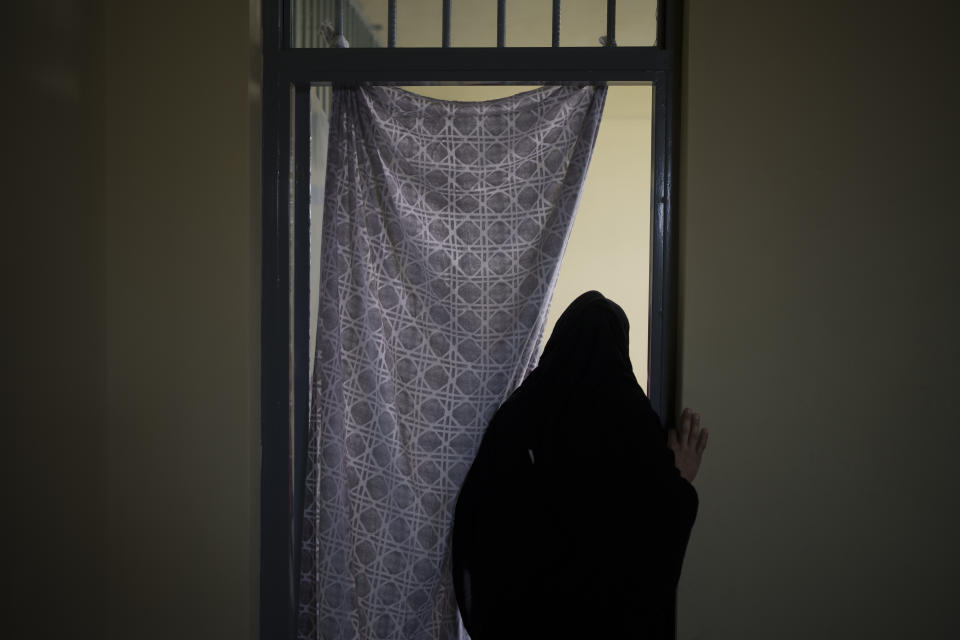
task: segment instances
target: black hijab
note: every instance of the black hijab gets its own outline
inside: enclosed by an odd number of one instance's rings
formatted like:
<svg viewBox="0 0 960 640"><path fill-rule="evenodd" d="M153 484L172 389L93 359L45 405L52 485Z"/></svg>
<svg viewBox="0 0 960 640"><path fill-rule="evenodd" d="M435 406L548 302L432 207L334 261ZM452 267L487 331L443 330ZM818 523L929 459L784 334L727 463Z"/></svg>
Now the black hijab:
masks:
<svg viewBox="0 0 960 640"><path fill-rule="evenodd" d="M623 309L594 290L578 297L559 318L538 365L493 416L458 498L453 529L453 564L456 593L464 623L472 639L584 637L673 638L675 592L682 559L698 505L694 488L679 476L658 418L634 376L628 353L629 324Z"/></svg>

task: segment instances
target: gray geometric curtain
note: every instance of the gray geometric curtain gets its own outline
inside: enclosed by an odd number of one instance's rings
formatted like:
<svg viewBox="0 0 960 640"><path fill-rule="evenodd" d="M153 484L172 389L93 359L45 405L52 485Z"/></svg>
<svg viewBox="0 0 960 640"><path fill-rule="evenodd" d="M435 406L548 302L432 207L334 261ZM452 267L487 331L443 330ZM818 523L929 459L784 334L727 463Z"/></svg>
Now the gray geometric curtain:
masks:
<svg viewBox="0 0 960 640"><path fill-rule="evenodd" d="M455 499L491 415L534 365L552 293L594 145L606 94L605 87L545 87L499 100L469 103L435 100L386 86L335 89L332 105L321 252L321 281L303 525L298 636L305 639L344 640L362 639L453 640L460 632L450 573L449 540Z"/></svg>

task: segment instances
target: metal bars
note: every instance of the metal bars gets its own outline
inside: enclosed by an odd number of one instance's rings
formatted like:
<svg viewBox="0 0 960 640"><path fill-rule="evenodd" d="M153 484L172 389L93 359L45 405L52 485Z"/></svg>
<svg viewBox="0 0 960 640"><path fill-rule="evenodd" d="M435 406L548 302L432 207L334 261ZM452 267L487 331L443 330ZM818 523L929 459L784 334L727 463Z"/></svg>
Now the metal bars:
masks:
<svg viewBox="0 0 960 640"><path fill-rule="evenodd" d="M672 54L671 64L654 80L654 136L653 161L654 203L651 219L650 315L649 321L648 395L664 426L671 428L677 409L677 358L678 252L677 215L680 132L680 56L682 32L682 5L680 0L658 0L658 17L664 24L658 31L658 49Z"/></svg>
<svg viewBox="0 0 960 640"><path fill-rule="evenodd" d="M288 488L291 480L288 412L290 388L288 355L290 342L289 325L289 225L286 220L289 190L280 186L288 179L290 149L290 104L289 85L284 91L279 83L276 52L288 46L285 34L289 34L289 4L266 1L262 5L264 59L262 192L263 202L262 236L261 381L261 464L259 504L261 521L260 540L260 602L259 619L262 638L291 638L296 631L293 622L296 610L291 587L293 579L289 492Z"/></svg>
<svg viewBox="0 0 960 640"><path fill-rule="evenodd" d="M336 8L334 28L335 36L338 40L344 36L344 0L336 0Z"/></svg>
<svg viewBox="0 0 960 640"><path fill-rule="evenodd" d="M437 56L438 48L398 48L337 49L302 49L278 53L281 80L293 83L340 83L373 82L380 84L408 85L438 83L470 83L533 84L575 82L654 82L655 72L669 69L673 59L672 52L652 47L523 47L483 48L450 47ZM317 80L318 68L323 70L322 80Z"/></svg>
<svg viewBox="0 0 960 640"><path fill-rule="evenodd" d="M552 47L559 47L560 37L561 11L561 0L553 0L552 15L551 44Z"/></svg>
<svg viewBox="0 0 960 640"><path fill-rule="evenodd" d="M451 0L443 0L442 7L442 48L449 48L451 45L450 39L451 31Z"/></svg>
<svg viewBox="0 0 960 640"><path fill-rule="evenodd" d="M306 48L337 47L344 36L352 49L385 46L374 34L380 25L369 24L360 9L350 0L264 0L278 2L282 5L282 17L286 25L281 32L290 36L293 47ZM386 31L386 48L396 48L398 37L398 0L387 0ZM441 47L452 48L452 0L441 0ZM610 47L616 46L616 0L606 0L606 31L600 39L603 46ZM496 0L496 48L506 47L506 0ZM560 47L560 30L562 7L561 0L552 0L551 21L551 47ZM662 2L658 2L657 23L655 45L661 47L664 40L664 23L660 11ZM477 2L493 2L493 0L473 0ZM289 43L285 43L282 49L289 48ZM420 0L424 2L436 2L436 0ZM411 4L417 0L406 0ZM371 18L375 24L378 19Z"/></svg>
<svg viewBox="0 0 960 640"><path fill-rule="evenodd" d="M497 47L502 49L505 45L505 28L506 0L497 0Z"/></svg>
<svg viewBox="0 0 960 640"><path fill-rule="evenodd" d="M388 48L396 48L397 30L397 0L389 0L388 5L388 23L387 27L388 31Z"/></svg>
<svg viewBox="0 0 960 640"><path fill-rule="evenodd" d="M310 316L309 295L297 295L297 292L309 291L311 237L310 233L311 143L310 85L300 85L295 88L293 121L294 175L293 194L292 241L293 319L292 325L293 397L293 421L291 432L292 486L290 491L293 506L292 529L292 588L295 601L298 601L300 561L298 549L303 518L297 516L303 512L306 469L306 431L309 418L309 328Z"/></svg>
<svg viewBox="0 0 960 640"><path fill-rule="evenodd" d="M607 0L607 32L604 45L608 47L616 47L616 42L615 36L616 28L616 0Z"/></svg>

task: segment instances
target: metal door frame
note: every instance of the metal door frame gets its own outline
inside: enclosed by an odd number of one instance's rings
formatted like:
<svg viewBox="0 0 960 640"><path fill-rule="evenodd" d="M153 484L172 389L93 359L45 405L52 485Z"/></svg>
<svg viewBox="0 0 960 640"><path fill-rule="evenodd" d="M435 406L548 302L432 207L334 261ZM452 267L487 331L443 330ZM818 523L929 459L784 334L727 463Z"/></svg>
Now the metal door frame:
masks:
<svg viewBox="0 0 960 640"><path fill-rule="evenodd" d="M657 45L645 47L558 47L558 11L554 18L554 48L503 47L503 0L498 0L498 48L445 48L439 57L436 48L302 49L291 48L291 0L262 0L263 92L262 151L262 210L261 431L260 639L296 638L300 523L290 515L301 513L309 395L309 221L310 158L309 135L297 135L310 127L310 86L335 83L420 84L469 83L512 84L592 83L650 83L654 88L652 178L649 344L647 393L663 424L669 428L676 410L678 241L677 213L682 0L658 0ZM445 25L449 31L449 0L444 0Z"/></svg>

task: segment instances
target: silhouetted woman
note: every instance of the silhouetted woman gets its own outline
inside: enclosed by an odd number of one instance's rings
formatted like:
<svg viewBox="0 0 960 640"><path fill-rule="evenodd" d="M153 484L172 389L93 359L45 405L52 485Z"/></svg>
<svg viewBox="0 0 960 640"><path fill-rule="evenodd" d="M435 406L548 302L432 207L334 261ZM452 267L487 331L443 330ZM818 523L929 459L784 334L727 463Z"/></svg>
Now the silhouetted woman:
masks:
<svg viewBox="0 0 960 640"><path fill-rule="evenodd" d="M669 439L634 375L628 353L628 320L620 307L593 290L578 297L559 318L538 365L494 415L457 500L453 535L454 584L463 621L473 640L520 638L673 638L676 589L682 561L699 502L692 484L708 435L699 429L699 416L684 410L679 434L671 431Z"/></svg>

